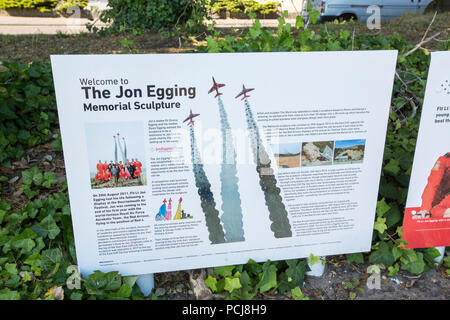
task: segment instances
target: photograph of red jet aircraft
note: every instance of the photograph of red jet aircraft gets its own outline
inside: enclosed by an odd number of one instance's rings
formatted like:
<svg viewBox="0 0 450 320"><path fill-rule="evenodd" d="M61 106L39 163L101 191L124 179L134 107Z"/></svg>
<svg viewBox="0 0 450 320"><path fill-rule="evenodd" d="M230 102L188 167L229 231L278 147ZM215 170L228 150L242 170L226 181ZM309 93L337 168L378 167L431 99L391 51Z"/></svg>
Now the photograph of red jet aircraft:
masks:
<svg viewBox="0 0 450 320"><path fill-rule="evenodd" d="M198 116L201 114L196 114L192 113L192 110L190 110L190 114L189 115L183 122L185 122L189 120L190 121L186 124L188 125L192 124L190 123L194 124L193 118Z"/></svg>
<svg viewBox="0 0 450 320"><path fill-rule="evenodd" d="M243 99L250 97L247 93L254 90L254 88L248 88L250 89L245 88L245 85L243 85L243 89L242 90L235 98L237 98L241 96L242 94L243 96L241 100L245 100Z"/></svg>
<svg viewBox="0 0 450 320"><path fill-rule="evenodd" d="M208 94L209 94L215 90L216 92L215 98L223 94L219 92L218 89L225 86L225 84L221 84L216 82L213 76L212 78L213 82L213 86L212 87L208 92Z"/></svg>

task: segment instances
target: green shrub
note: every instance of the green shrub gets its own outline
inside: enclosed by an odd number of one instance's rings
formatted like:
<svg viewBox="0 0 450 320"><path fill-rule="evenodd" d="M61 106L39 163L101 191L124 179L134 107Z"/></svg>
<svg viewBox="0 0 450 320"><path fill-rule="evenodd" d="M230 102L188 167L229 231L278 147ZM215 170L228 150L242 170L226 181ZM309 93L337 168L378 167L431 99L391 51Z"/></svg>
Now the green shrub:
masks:
<svg viewBox="0 0 450 320"><path fill-rule="evenodd" d="M108 33L112 33L131 32L135 34L141 34L144 30L161 31L175 31L196 32L203 21L207 16L207 8L208 0L110 0L108 4L110 8L102 12L100 16L101 21L111 25L103 28L99 28L92 26L88 26L93 32Z"/></svg>
<svg viewBox="0 0 450 320"><path fill-rule="evenodd" d="M21 8L28 9L32 8L34 9L38 9L41 11L64 10L72 6L78 6L82 8L86 7L89 1L85 0L68 0L64 1L56 0L4 0L0 2L0 9Z"/></svg>
<svg viewBox="0 0 450 320"><path fill-rule="evenodd" d="M59 0L6 0L1 2L0 3L0 9L17 8L38 8L44 11L47 10L51 10L49 9L55 8Z"/></svg>
<svg viewBox="0 0 450 320"><path fill-rule="evenodd" d="M270 1L265 3L261 3L257 1L253 0L217 0L211 7L211 12L215 13L220 11L253 13L266 14L278 12L277 11L280 6L280 3L275 1Z"/></svg>
<svg viewBox="0 0 450 320"><path fill-rule="evenodd" d="M25 64L13 62L3 62L0 66L0 165L4 166L9 164L11 160L18 159L24 155L27 148L31 147L44 142L51 138L51 131L57 124L57 117L55 97L50 65L49 63L35 62L29 64Z"/></svg>

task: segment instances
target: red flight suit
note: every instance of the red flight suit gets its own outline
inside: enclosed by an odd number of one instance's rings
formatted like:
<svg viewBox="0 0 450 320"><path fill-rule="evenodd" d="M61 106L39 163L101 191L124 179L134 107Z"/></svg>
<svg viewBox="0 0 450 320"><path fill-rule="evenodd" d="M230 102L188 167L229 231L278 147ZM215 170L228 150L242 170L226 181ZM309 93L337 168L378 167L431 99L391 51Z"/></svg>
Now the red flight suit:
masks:
<svg viewBox="0 0 450 320"><path fill-rule="evenodd" d="M430 212L432 218L442 218L445 212L450 206L450 152L445 155L440 157L439 157L431 171L428 179L428 183L422 195L422 203L421 210L426 210Z"/></svg>
<svg viewBox="0 0 450 320"><path fill-rule="evenodd" d="M97 167L97 173L96 178L98 174L100 180L104 179L103 178L103 172L104 174L103 170L104 172L103 168L103 164L99 163L98 163L96 167Z"/></svg>
<svg viewBox="0 0 450 320"><path fill-rule="evenodd" d="M140 161L136 161L135 164L136 167L139 175L140 175L142 171L141 166L142 168L142 163Z"/></svg>
<svg viewBox="0 0 450 320"><path fill-rule="evenodd" d="M106 181L109 181L111 178L112 177L110 171L106 169L105 170L104 180Z"/></svg>
<svg viewBox="0 0 450 320"><path fill-rule="evenodd" d="M122 168L119 174L120 178L122 178L126 180L128 180L130 176L127 171L123 169L123 165Z"/></svg>

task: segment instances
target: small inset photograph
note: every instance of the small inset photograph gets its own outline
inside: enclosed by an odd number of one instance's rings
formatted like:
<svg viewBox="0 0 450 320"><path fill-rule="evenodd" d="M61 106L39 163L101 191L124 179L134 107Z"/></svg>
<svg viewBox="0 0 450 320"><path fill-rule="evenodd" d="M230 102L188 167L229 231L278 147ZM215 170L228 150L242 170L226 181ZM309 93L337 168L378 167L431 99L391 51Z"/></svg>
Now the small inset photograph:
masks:
<svg viewBox="0 0 450 320"><path fill-rule="evenodd" d="M365 146L366 140L364 139L356 139L354 140L345 140L335 141L334 160L334 164L347 164L362 163L364 159Z"/></svg>
<svg viewBox="0 0 450 320"><path fill-rule="evenodd" d="M272 144L271 147L272 151L277 162L279 168L296 168L300 166L301 143L282 143L280 144Z"/></svg>
<svg viewBox="0 0 450 320"><path fill-rule="evenodd" d="M319 142L304 142L302 145L301 162L301 166L314 166L331 165L333 161L333 157L334 141L321 141Z"/></svg>
<svg viewBox="0 0 450 320"><path fill-rule="evenodd" d="M91 189L94 189L139 186L146 185L145 151L143 122L110 122L108 123L90 123L85 125L85 129L87 142Z"/></svg>

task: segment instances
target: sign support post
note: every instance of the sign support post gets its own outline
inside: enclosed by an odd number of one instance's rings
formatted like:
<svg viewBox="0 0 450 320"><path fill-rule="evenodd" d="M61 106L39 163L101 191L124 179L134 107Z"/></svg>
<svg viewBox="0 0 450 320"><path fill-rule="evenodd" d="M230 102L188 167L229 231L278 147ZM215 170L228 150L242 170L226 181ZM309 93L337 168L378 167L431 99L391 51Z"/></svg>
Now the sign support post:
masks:
<svg viewBox="0 0 450 320"><path fill-rule="evenodd" d="M141 290L143 292L144 296L148 296L152 291L154 287L154 275L155 274L152 273L148 274L140 275L136 281L136 282Z"/></svg>

